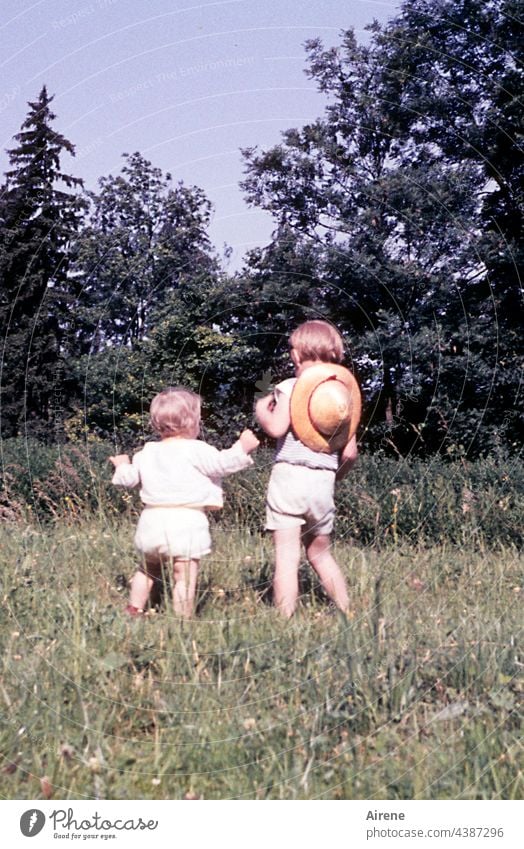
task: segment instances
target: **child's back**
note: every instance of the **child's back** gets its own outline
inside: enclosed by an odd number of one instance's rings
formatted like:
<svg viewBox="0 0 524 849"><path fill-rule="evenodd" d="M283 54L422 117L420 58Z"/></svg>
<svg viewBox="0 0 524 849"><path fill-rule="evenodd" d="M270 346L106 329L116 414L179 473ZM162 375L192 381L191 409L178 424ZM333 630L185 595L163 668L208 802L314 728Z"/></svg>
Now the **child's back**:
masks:
<svg viewBox="0 0 524 849"><path fill-rule="evenodd" d="M249 455L259 444L252 431L245 430L231 448L221 451L197 439L200 428L200 396L181 387L160 392L153 400L151 406L151 424L160 437L160 442L150 442L134 455L132 464L126 454L109 458L115 467L113 483L120 486L132 487L140 485L140 495L144 508L140 516L135 535L135 546L142 555L142 563L132 579L128 613L133 616L143 614L154 582L161 579L163 567L172 567L174 577L173 602L175 613L188 617L193 613L200 557L211 553L211 542L206 510L220 508L223 503L221 478L247 467L253 462Z"/></svg>
<svg viewBox="0 0 524 849"><path fill-rule="evenodd" d="M308 559L329 596L341 610L347 611L349 603L345 578L331 553L331 534L335 515L334 498L335 478L342 478L356 461L357 453L356 439L353 434L342 447L331 450L329 439L317 440L323 447L316 451L301 441L291 427L291 399L297 379L318 363L333 363L336 370L343 357L343 343L340 334L326 322L317 320L301 324L290 337L291 357L297 377L282 382L275 389L275 393L259 400L256 406L257 419L267 434L277 439L275 460L268 487L266 510L266 529L273 531L276 565L273 585L275 602L285 616L291 616L295 610L298 598L298 572L300 561L301 539L304 543Z"/></svg>

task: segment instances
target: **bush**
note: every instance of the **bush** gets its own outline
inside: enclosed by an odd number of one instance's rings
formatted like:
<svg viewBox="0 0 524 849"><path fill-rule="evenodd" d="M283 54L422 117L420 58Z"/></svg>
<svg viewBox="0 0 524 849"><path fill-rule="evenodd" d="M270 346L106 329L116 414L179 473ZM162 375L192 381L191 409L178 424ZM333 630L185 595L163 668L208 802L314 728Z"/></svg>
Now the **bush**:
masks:
<svg viewBox="0 0 524 849"><path fill-rule="evenodd" d="M107 460L112 451L112 445L100 442L51 446L31 440L12 439L2 442L2 461L0 483L0 503L4 517L34 519L41 521L67 516L78 516L85 511L92 513L101 508L120 511L123 506L120 495L111 484L111 468Z"/></svg>
<svg viewBox="0 0 524 849"><path fill-rule="evenodd" d="M441 458L398 460L377 453L362 456L355 468L337 488L337 537L352 537L363 545L380 545L405 541L429 543L445 540L454 544L477 542L521 546L523 539L521 518L524 506L524 470L516 458L494 457L470 462L465 460L446 461ZM25 518L45 521L63 516L76 517L97 512L123 513L139 509L138 492L118 489L111 485L111 468L107 460L113 449L112 445L102 442L50 447L32 441L6 440L3 444L0 495L0 510L7 519ZM225 509L211 519L227 526L242 526L256 533L263 529L265 514L265 494L272 462L272 452L266 449L257 452L255 468L224 479Z"/></svg>
<svg viewBox="0 0 524 849"><path fill-rule="evenodd" d="M491 458L472 461L446 461L438 457L427 460L396 460L377 453L363 458L340 486L337 501L338 531L344 535L350 535L367 544L404 540L427 543L446 541L458 544L477 540L492 544L513 544L520 546L523 540L521 519L524 506L524 471L516 459Z"/></svg>
<svg viewBox="0 0 524 849"><path fill-rule="evenodd" d="M378 453L361 456L353 471L337 486L336 501L337 511L336 536L351 537L365 545L379 545L404 541L428 543L446 541L456 544L478 540L485 543L521 546L523 541L522 518L524 507L524 470L517 459L491 458L473 461L446 461L437 457L430 460L397 460ZM234 476L225 482L227 499L222 521L231 524L243 523L255 532L263 527L265 512L265 493L271 465L271 454L266 450L257 454L256 468Z"/></svg>

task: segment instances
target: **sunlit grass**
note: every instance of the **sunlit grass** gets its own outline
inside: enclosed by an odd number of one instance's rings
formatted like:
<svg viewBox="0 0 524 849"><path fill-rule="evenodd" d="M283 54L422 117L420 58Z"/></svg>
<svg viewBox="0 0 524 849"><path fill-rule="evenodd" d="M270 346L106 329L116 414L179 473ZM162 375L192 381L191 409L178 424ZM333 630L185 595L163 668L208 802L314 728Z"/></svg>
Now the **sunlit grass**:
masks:
<svg viewBox="0 0 524 849"><path fill-rule="evenodd" d="M446 545L424 547L393 545L382 550L355 546L342 539L335 548L350 585L352 616L347 621L327 606L309 570L304 570L300 611L290 623L282 620L270 605L271 548L263 535L221 523L214 528L215 549L202 563L198 616L188 623L173 618L168 597L142 621L128 621L122 613L134 562L131 522L101 519L89 522L59 522L49 528L5 524L1 534L2 643L0 701L2 707L0 792L4 798L179 798L195 796L209 798L513 798L522 796L521 747L518 736L521 660L518 651L522 556L510 548L471 551Z"/></svg>

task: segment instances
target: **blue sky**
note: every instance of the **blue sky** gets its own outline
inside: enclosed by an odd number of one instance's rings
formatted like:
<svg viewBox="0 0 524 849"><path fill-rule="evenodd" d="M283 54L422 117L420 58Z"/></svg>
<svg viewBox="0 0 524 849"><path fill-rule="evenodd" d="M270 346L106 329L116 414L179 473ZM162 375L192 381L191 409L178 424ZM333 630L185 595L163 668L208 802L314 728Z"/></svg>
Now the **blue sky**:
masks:
<svg viewBox="0 0 524 849"><path fill-rule="evenodd" d="M98 178L120 170L123 152L139 151L156 165L187 184L201 186L215 207L210 235L219 252L225 242L234 249L230 267L239 268L245 250L268 242L273 222L263 211L249 209L237 184L242 176L241 147L267 147L277 143L283 130L310 121L321 113L324 101L304 74L305 59L303 45L308 38L320 36L327 46L337 44L341 30L353 27L361 40L367 38L363 28L375 18L383 22L394 15L400 5L392 0L225 0L201 3L185 0L2 0L2 22L0 26L0 172L8 166L6 152L28 111L27 100L35 100L44 82L55 97L56 127L76 145L76 160L64 158L63 169L84 178L87 188L95 189Z"/></svg>

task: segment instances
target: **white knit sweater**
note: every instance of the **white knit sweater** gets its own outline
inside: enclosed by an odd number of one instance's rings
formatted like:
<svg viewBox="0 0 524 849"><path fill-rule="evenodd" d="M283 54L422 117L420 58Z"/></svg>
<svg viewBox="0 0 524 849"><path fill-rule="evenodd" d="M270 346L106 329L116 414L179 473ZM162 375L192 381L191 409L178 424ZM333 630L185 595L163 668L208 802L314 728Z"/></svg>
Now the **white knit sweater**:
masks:
<svg viewBox="0 0 524 849"><path fill-rule="evenodd" d="M239 440L231 448L221 451L199 440L180 438L171 438L156 442L146 443L143 449L135 454L131 464L122 464L116 468L111 482L117 486L132 487L140 485L140 498L145 505L158 506L162 505L219 508L223 506L222 477L253 465L253 460L244 451Z"/></svg>

